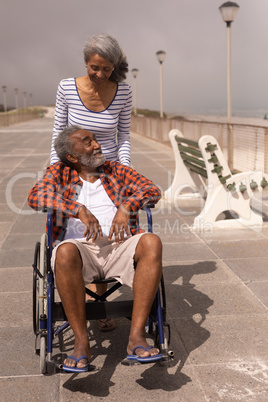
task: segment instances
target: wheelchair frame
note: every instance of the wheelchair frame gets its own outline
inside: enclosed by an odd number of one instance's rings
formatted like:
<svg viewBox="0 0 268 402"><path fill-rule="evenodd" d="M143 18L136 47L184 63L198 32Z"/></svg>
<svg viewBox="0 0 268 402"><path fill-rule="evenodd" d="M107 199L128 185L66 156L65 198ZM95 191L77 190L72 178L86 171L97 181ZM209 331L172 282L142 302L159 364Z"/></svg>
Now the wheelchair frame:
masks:
<svg viewBox="0 0 268 402"><path fill-rule="evenodd" d="M35 352L40 355L40 371L43 375L48 372L53 373L62 368L62 364L58 364L52 359L53 341L54 337L58 335L69 326L63 307L61 302L54 302L54 276L51 268L50 261L52 253L52 213L48 211L47 220L48 232L43 234L40 241L36 243L34 256L33 271L33 328L35 336ZM145 328L146 332L154 336L154 345L159 348L164 358L159 363L166 362L173 358L174 352L169 348L170 340L170 327L166 320L166 301L163 275L162 274L161 282L158 290ZM95 320L105 318L110 318L125 317L131 319L133 303L133 300L117 301L107 301L107 297L120 287L122 286L119 282L112 278L105 281L95 281L92 283L102 283L107 282L113 284L104 294L100 296L85 287L85 292L94 298L94 302L85 302L86 308L86 320ZM155 207L150 205L143 208L146 212L147 218L148 232L152 233L152 216L150 208ZM54 324L60 321L66 321L58 327L54 327Z"/></svg>

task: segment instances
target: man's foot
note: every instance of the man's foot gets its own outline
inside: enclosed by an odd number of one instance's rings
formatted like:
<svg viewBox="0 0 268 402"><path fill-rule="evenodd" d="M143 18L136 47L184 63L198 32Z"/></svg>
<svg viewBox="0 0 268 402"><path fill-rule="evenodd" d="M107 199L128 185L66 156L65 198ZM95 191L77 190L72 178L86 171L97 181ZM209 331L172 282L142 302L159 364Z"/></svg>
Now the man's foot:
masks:
<svg viewBox="0 0 268 402"><path fill-rule="evenodd" d="M139 357L143 358L151 356L155 356L159 355L159 351L160 352L158 348L153 348L155 347L149 346L146 342L146 346L140 345L138 345L130 349L128 345L127 350L128 355L135 355Z"/></svg>
<svg viewBox="0 0 268 402"><path fill-rule="evenodd" d="M67 357L64 361L64 366L68 368L86 369L84 368L88 367L88 364L91 358L91 352L89 347L89 343L87 341L87 344L75 344L74 350L71 356Z"/></svg>
<svg viewBox="0 0 268 402"><path fill-rule="evenodd" d="M148 352L153 349L157 349L150 346L146 348L140 345L138 346L137 346L132 350L132 354L127 355L127 360L130 361L135 361L141 363L151 363L162 359L163 357L164 356L160 353L156 354L149 354L149 356L141 356L136 354L136 350L143 350L146 352Z"/></svg>
<svg viewBox="0 0 268 402"><path fill-rule="evenodd" d="M154 356L158 355L160 351L159 350L158 348L150 347L146 340L144 336L137 336L134 338L135 337L129 339L129 343L127 347L127 351L128 355L132 355L134 354L139 357L145 357Z"/></svg>
<svg viewBox="0 0 268 402"><path fill-rule="evenodd" d="M72 360L77 363L75 367L67 366L65 363L62 367L64 371L71 372L87 372L89 367L89 362L87 356L82 356L79 358L78 359L73 356L67 356L69 357L65 360ZM78 367L78 366L82 360L86 360L86 364L81 367Z"/></svg>
<svg viewBox="0 0 268 402"><path fill-rule="evenodd" d="M108 318L106 319L101 319L97 320L97 324L99 329L101 332L105 332L112 331L116 326L116 325L113 319Z"/></svg>

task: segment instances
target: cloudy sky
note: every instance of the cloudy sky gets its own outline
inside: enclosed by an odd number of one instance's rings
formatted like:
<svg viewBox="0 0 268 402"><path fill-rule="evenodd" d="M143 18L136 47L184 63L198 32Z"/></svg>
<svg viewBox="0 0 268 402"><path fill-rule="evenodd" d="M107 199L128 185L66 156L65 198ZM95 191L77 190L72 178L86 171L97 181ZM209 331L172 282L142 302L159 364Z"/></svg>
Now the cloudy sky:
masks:
<svg viewBox="0 0 268 402"><path fill-rule="evenodd" d="M226 113L227 71L227 32L226 25L222 20L218 8L225 2L217 0L74 0L1 0L0 25L0 86L7 85L7 105L15 105L14 87L19 89L19 103L23 105L22 92L32 93L34 105L54 105L58 82L63 78L84 75L85 71L82 52L85 41L91 35L102 32L109 33L117 39L127 56L130 70L135 67L139 69L137 80L137 107L159 110L159 65L155 53L160 50L167 52L163 67L164 95L164 111L171 113ZM268 0L237 0L240 7L236 20L232 25L232 97L233 111L259 109L268 110ZM130 72L127 78L128 83L134 83ZM2 89L0 95L0 103L3 103Z"/></svg>

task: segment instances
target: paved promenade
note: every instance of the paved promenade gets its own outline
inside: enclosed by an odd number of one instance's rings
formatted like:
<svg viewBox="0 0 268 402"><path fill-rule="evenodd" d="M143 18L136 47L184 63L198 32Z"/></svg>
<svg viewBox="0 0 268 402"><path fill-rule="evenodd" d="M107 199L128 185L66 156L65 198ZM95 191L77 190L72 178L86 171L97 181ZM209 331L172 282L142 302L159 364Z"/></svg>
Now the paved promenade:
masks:
<svg viewBox="0 0 268 402"><path fill-rule="evenodd" d="M223 230L200 234L191 231L190 226L200 209L198 202L190 201L174 205L161 201L154 212L154 232L160 235L164 244L164 273L167 297L168 320L171 326L171 345L175 354L175 360L166 368L158 364L140 365L129 367L119 364L125 358L129 324L127 320L117 320L117 329L109 333L99 333L94 322L89 323L89 334L92 346L94 371L80 375L61 373L43 376L39 371L39 358L34 352L34 337L32 329L32 267L34 247L45 227L45 215L32 212L26 202L28 192L48 163L53 121L50 117L14 125L0 130L1 149L0 172L0 303L1 313L0 330L1 336L0 401L100 401L207 401L268 401L268 222L259 232L249 229ZM165 191L171 181L174 162L171 148L132 133L132 163L137 170L149 177ZM62 338L55 340L54 356L61 361L73 347L72 331L67 331Z"/></svg>

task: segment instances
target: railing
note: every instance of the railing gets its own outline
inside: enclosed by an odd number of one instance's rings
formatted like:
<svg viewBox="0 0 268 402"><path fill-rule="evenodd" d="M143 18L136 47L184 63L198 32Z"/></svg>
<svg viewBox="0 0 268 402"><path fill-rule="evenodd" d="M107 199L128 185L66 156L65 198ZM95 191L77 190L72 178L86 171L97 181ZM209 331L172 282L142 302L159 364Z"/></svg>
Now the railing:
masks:
<svg viewBox="0 0 268 402"><path fill-rule="evenodd" d="M168 135L170 130L176 128L180 130L185 137L197 141L203 135L211 135L217 139L228 162L230 168L238 171L261 170L268 174L268 127L243 124L232 124L229 128L227 123L217 122L165 118L161 119L156 117L132 116L131 123L131 130L137 133L164 143L169 143L169 139Z"/></svg>

